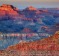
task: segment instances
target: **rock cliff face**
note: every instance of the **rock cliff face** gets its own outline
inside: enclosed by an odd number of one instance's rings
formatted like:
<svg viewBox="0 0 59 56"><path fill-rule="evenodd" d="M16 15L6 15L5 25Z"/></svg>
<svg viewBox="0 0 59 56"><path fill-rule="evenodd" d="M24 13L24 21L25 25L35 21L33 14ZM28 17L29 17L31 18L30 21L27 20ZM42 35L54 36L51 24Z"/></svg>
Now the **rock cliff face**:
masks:
<svg viewBox="0 0 59 56"><path fill-rule="evenodd" d="M57 31L54 35L44 39L39 40L32 42L27 42L29 43L25 42L27 43L23 42L13 46L8 47L7 50L13 50L24 51L28 51L35 50L33 51L46 50L52 50L50 51L55 50L59 50L59 31Z"/></svg>
<svg viewBox="0 0 59 56"><path fill-rule="evenodd" d="M30 6L25 9L27 10L34 10L32 11L37 10L37 9L32 6Z"/></svg>
<svg viewBox="0 0 59 56"><path fill-rule="evenodd" d="M12 5L4 4L1 6L0 5L0 10L12 11L15 10L17 11L18 9Z"/></svg>
<svg viewBox="0 0 59 56"><path fill-rule="evenodd" d="M0 6L0 20L7 19L11 19L12 18L17 19L15 18L20 16L19 15L17 11L19 10L15 7L11 5L3 4L4 5Z"/></svg>
<svg viewBox="0 0 59 56"><path fill-rule="evenodd" d="M57 9L52 9L54 10L50 9L38 9L32 6L30 6L26 8L23 10L19 10L15 7L13 5L3 4L4 5L0 6L0 22L1 20L0 24L1 24L0 28L0 32L23 32L21 30L25 29L25 28L29 28L29 32L41 32L41 31L46 33L50 33L48 34L52 33L53 35L54 32L59 30L59 24L58 26L59 22L59 13L57 13L58 11ZM57 25L56 26L56 24L57 24ZM11 26L12 26L12 27L11 28ZM46 29L46 27L47 27L47 28ZM7 31L7 29L8 29L8 30ZM26 30L26 31L27 31L28 30ZM56 12L56 11L57 11L57 12Z"/></svg>
<svg viewBox="0 0 59 56"><path fill-rule="evenodd" d="M58 53L59 53L58 49L59 51L59 31L57 31L54 35L44 39L32 42L28 42L24 41L19 43L19 44L12 46L8 47L5 51L0 51L0 55L3 56L3 55L6 56L8 55L13 56L13 55L16 56L20 55L23 56L28 55L26 56L31 56L35 55L36 56L36 55L40 56L38 55L42 56L46 55L49 56L47 55L53 56L51 55L55 56L54 55L56 56L59 55Z"/></svg>
<svg viewBox="0 0 59 56"><path fill-rule="evenodd" d="M12 49L17 50L21 51L19 50L25 51L36 50L34 51L45 50L59 50L59 31L57 31L53 36L40 40L28 43L20 43L14 46L9 47L8 49L11 50Z"/></svg>

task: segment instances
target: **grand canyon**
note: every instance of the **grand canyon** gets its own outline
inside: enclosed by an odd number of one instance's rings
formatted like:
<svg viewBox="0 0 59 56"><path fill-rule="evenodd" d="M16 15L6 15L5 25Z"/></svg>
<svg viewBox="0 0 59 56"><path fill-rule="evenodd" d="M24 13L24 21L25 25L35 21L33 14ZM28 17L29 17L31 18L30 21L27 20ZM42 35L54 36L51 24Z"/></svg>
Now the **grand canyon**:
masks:
<svg viewBox="0 0 59 56"><path fill-rule="evenodd" d="M59 56L58 52L59 54L59 8L36 8L32 6L30 6L21 10L22 9L19 9L12 5L6 4L4 4L0 6L0 56Z"/></svg>

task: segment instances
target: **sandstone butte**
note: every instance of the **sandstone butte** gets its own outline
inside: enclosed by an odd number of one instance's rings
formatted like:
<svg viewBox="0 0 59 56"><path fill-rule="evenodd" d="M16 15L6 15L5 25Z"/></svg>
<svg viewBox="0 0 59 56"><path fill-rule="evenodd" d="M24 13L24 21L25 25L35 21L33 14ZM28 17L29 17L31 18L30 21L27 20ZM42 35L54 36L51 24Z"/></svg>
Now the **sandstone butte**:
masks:
<svg viewBox="0 0 59 56"><path fill-rule="evenodd" d="M10 11L15 10L19 10L17 8L12 5L4 4L1 6L0 5L0 10L6 10Z"/></svg>
<svg viewBox="0 0 59 56"><path fill-rule="evenodd" d="M8 15L13 16L19 16L18 12L17 14L18 9L15 7L11 5L6 4L2 4L4 5L0 6L0 16L4 16L8 14Z"/></svg>
<svg viewBox="0 0 59 56"><path fill-rule="evenodd" d="M27 10L37 10L35 7L31 6L30 6L25 9Z"/></svg>

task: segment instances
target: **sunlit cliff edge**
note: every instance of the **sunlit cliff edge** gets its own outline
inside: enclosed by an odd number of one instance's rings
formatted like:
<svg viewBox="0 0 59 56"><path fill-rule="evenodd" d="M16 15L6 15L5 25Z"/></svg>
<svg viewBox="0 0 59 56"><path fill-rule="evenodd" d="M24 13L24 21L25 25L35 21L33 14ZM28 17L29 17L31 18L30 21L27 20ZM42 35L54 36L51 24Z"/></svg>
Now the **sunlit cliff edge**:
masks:
<svg viewBox="0 0 59 56"><path fill-rule="evenodd" d="M31 55L29 54L33 55L37 55L37 54L43 56L44 54L49 55L47 54L52 55L58 55L59 45L59 31L57 31L54 35L47 38L35 41L31 42L20 42L20 43L13 46L8 47L5 51L0 51L1 56L2 55L5 53L7 55L11 55L12 56L17 54L17 56L19 55L23 56L21 55ZM12 51L12 55L11 53ZM48 52L47 53L47 51L48 51ZM54 54L54 52L55 52L55 53ZM1 55L1 53L2 53L2 54ZM15 53L15 54L14 55L14 53ZM41 54L42 52L42 55Z"/></svg>

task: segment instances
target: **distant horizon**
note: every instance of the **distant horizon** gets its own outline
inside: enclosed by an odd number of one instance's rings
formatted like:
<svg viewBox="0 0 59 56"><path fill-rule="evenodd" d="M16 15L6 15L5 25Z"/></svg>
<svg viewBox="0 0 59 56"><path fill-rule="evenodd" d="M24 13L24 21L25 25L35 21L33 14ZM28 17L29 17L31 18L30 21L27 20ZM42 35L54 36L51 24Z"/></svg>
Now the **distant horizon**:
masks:
<svg viewBox="0 0 59 56"><path fill-rule="evenodd" d="M5 4L9 4L14 6L20 9L23 9L27 7L32 6L36 8L59 8L59 0L33 0L35 1L31 0L11 0L13 1L9 0L0 0L0 5Z"/></svg>
<svg viewBox="0 0 59 56"><path fill-rule="evenodd" d="M28 7L33 6L33 7L38 9L41 8L59 8L59 7L46 7L34 6L33 5L25 6L23 7L22 5L22 7L18 5L19 6L16 6L12 4L9 4L3 3L7 5L11 5L19 9L24 9ZM0 4L1 7L3 4Z"/></svg>

